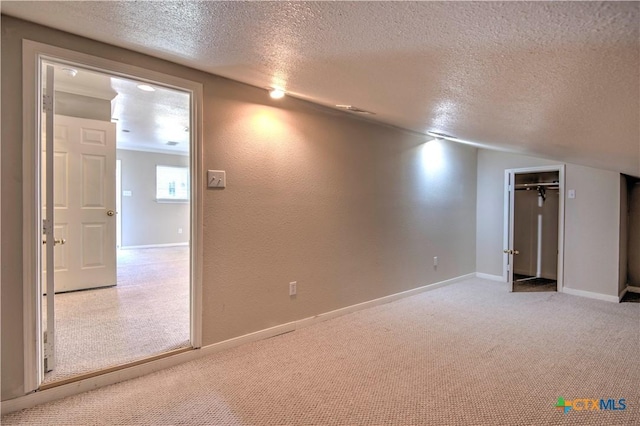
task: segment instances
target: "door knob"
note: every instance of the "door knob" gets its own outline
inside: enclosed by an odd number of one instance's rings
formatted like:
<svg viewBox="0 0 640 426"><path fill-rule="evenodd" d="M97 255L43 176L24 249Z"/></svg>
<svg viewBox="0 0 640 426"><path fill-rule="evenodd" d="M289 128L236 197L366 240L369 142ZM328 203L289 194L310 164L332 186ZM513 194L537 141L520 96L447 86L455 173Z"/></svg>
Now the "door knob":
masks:
<svg viewBox="0 0 640 426"><path fill-rule="evenodd" d="M114 210L108 210L107 213L108 216L114 216L115 214Z"/></svg>
<svg viewBox="0 0 640 426"><path fill-rule="evenodd" d="M515 255L519 255L519 251L517 250L513 250L513 254Z"/></svg>
<svg viewBox="0 0 640 426"><path fill-rule="evenodd" d="M503 253L508 254L513 254L513 250L508 249L504 249L503 252Z"/></svg>
<svg viewBox="0 0 640 426"><path fill-rule="evenodd" d="M62 238L60 239L54 239L54 245L64 245L66 243L66 239ZM46 240L42 240L42 243L45 244L46 244Z"/></svg>

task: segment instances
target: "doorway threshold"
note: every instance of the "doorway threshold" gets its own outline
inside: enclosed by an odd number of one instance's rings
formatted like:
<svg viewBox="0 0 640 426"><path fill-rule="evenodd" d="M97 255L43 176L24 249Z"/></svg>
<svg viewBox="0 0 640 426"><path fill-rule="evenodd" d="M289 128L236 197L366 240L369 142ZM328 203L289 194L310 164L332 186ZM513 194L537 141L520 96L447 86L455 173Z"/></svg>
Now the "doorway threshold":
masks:
<svg viewBox="0 0 640 426"><path fill-rule="evenodd" d="M38 389L41 391L76 382L95 377L137 366L152 362L161 359L176 355L194 350L196 348L190 347L186 347L173 350L149 357L128 363L126 363L92 372L78 375L68 378L47 383L43 383Z"/></svg>

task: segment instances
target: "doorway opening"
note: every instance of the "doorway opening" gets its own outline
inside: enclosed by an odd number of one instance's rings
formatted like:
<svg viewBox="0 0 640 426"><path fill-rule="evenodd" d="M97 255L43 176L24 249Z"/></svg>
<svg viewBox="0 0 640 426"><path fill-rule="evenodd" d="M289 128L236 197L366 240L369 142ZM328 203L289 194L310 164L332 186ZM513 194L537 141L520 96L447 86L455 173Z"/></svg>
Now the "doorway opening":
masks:
<svg viewBox="0 0 640 426"><path fill-rule="evenodd" d="M197 132L201 86L184 80L58 48L29 42L25 48L25 94L32 93L35 101L32 120L25 116L25 133L32 136L35 147L26 156L33 161L24 173L30 175L32 202L24 205L32 220L24 228L33 239L24 264L34 267L25 288L25 312L32 314L33 322L24 326L30 337L25 342L25 387L30 390L43 389L117 370L200 346L199 255L201 248L198 236L201 220L198 183L200 137ZM31 72L36 83L27 83Z"/></svg>
<svg viewBox="0 0 640 426"><path fill-rule="evenodd" d="M47 113L53 115L53 169L50 177L43 162L43 216L47 221L46 195L49 179L53 178L54 317L47 317L49 293L43 292L43 325L47 343L54 340L48 330L55 331L55 341L44 355L45 371L43 384L56 382L190 346L189 293L189 188L190 94L178 90L154 86L130 79L52 61L42 61L43 91L53 94L53 100L43 112L43 123L48 121ZM169 164L171 170L180 172L166 176L159 173L163 164ZM122 223L118 247L117 222ZM43 276L47 274L46 260L43 264ZM45 146L43 157L50 155ZM52 81L55 89L48 90ZM43 140L47 139L45 126Z"/></svg>
<svg viewBox="0 0 640 426"><path fill-rule="evenodd" d="M507 280L509 284L509 290L515 292L529 292L560 291L561 284L563 209L563 167L552 169L518 169L506 171L505 211L509 214L506 217L505 241L507 247L504 251Z"/></svg>

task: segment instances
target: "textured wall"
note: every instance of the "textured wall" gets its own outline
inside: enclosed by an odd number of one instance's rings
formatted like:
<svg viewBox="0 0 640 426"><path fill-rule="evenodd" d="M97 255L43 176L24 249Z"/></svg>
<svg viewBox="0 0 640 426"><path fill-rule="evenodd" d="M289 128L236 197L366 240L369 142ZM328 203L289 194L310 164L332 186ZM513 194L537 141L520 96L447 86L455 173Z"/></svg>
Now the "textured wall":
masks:
<svg viewBox="0 0 640 426"><path fill-rule="evenodd" d="M4 17L2 21L2 199L2 255L2 399L14 398L23 394L22 311L22 196L21 142L22 136L21 43L23 37L201 82L204 88L204 168L227 170L227 189L204 191L203 337L204 345L297 319L475 271L476 150L466 146L443 142L423 143L428 138L365 121L290 98L277 103L270 100L265 91L128 51ZM291 300L288 295L288 281L298 280L298 297ZM439 256L439 268L433 268L433 256Z"/></svg>
<svg viewBox="0 0 640 426"><path fill-rule="evenodd" d="M576 189L576 199L566 199L565 232L565 287L583 290L618 297L620 220L620 174L613 172L573 165L567 165L566 176L567 189Z"/></svg>
<svg viewBox="0 0 640 426"><path fill-rule="evenodd" d="M132 196L122 196L122 243L123 247L146 245L180 243L185 243L189 241L189 203L157 203L156 198L156 165L179 166L189 166L189 157L176 155L126 150L117 150L117 158L122 161L122 191L131 191ZM178 234L178 228L182 228L183 234Z"/></svg>
<svg viewBox="0 0 640 426"><path fill-rule="evenodd" d="M206 250L217 255L206 258L204 272L206 285L204 293L205 315L204 343L209 343L367 300L474 271L474 215L476 151L460 145L438 142L423 143L425 138L351 119L342 115L318 114L286 107L274 107L255 104L264 95L244 85L225 85L215 92L215 101L206 105L205 122L216 121L208 133L214 142L205 147L205 165L227 171L227 189L206 191L205 230ZM287 283L294 280L298 281L298 297L291 301L287 295ZM432 268L433 256L439 256L439 270Z"/></svg>

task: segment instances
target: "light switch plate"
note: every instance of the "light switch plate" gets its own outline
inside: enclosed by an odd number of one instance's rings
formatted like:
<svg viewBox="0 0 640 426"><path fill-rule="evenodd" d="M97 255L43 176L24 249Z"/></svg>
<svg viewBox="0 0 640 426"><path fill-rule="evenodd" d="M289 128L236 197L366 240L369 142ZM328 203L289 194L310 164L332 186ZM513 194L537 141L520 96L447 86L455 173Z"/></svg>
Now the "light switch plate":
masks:
<svg viewBox="0 0 640 426"><path fill-rule="evenodd" d="M569 189L568 192L568 198L571 199L575 199L576 197L576 191L572 189Z"/></svg>
<svg viewBox="0 0 640 426"><path fill-rule="evenodd" d="M207 170L207 188L226 188L226 172L217 170Z"/></svg>

